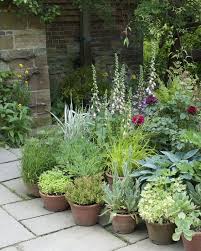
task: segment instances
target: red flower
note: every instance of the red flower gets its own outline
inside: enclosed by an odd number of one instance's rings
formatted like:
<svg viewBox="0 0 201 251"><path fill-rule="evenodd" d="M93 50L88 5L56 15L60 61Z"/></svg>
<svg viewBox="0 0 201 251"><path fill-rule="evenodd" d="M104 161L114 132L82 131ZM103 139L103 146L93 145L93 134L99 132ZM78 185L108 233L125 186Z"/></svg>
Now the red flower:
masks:
<svg viewBox="0 0 201 251"><path fill-rule="evenodd" d="M133 115L132 122L133 123L137 125L142 125L143 124L145 120L143 115L139 114L134 116Z"/></svg>
<svg viewBox="0 0 201 251"><path fill-rule="evenodd" d="M192 115L194 115L198 112L198 108L194 106L189 106L187 110L188 113Z"/></svg>

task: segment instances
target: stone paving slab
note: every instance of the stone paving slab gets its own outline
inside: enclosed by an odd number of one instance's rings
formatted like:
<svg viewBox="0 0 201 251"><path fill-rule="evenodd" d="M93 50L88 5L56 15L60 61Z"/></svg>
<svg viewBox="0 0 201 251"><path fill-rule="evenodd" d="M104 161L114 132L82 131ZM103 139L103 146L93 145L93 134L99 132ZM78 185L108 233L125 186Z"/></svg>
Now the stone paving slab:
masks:
<svg viewBox="0 0 201 251"><path fill-rule="evenodd" d="M27 195L27 191L23 181L21 178L17 178L19 179L16 179L4 182L3 183L5 186L12 190L21 197L25 198L26 199L32 198Z"/></svg>
<svg viewBox="0 0 201 251"><path fill-rule="evenodd" d="M19 250L28 251L86 251L111 251L122 247L126 245L126 243L122 241L105 230L101 227L97 225L92 227L81 227L77 226L66 230L64 230L51 234L26 242L19 244Z"/></svg>
<svg viewBox="0 0 201 251"><path fill-rule="evenodd" d="M0 182L5 181L11 180L12 179L19 178L21 174L20 173L20 165L19 161L13 161L15 162L4 163L0 164Z"/></svg>
<svg viewBox="0 0 201 251"><path fill-rule="evenodd" d="M9 151L17 157L17 159L21 159L22 156L21 149L17 148L9 148Z"/></svg>
<svg viewBox="0 0 201 251"><path fill-rule="evenodd" d="M34 237L34 235L32 234L18 222L15 220L2 209L0 207L0 248L2 248L16 243L30 239Z"/></svg>
<svg viewBox="0 0 201 251"><path fill-rule="evenodd" d="M75 226L75 224L72 216L71 211L63 211L65 212L61 212L43 216L37 217L32 219L24 220L21 223L24 225L34 233L34 234L38 235L42 235L46 234L67 228L72 227L70 226Z"/></svg>
<svg viewBox="0 0 201 251"><path fill-rule="evenodd" d="M146 240L138 242L135 244L127 246L128 247L118 249L118 251L184 251L181 243L178 243L166 246L164 245L156 245L152 243L151 243L149 239Z"/></svg>
<svg viewBox="0 0 201 251"><path fill-rule="evenodd" d="M40 216L45 215L53 213L47 210L43 207L43 203L41 199L31 199L33 200L28 200L14 203L6 205L3 206L4 209L16 219L18 220L22 220Z"/></svg>
<svg viewBox="0 0 201 251"><path fill-rule="evenodd" d="M129 243L132 244L136 243L136 242L144 240L148 238L148 235L145 224L141 224L137 226L135 232L134 232L130 234L120 234L114 233L117 236L123 240L124 240ZM109 231L113 233L112 227L113 226L108 226L110 227L105 228Z"/></svg>
<svg viewBox="0 0 201 251"><path fill-rule="evenodd" d="M13 202L21 201L23 199L17 196L17 195L13 193L8 189L2 185L0 183L0 205L1 205Z"/></svg>
<svg viewBox="0 0 201 251"><path fill-rule="evenodd" d="M1 148L0 149L0 163L4 163L17 160L18 158L17 159L16 155L9 151L5 149Z"/></svg>
<svg viewBox="0 0 201 251"><path fill-rule="evenodd" d="M9 248L4 248L0 250L2 251L19 251L14 247L7 247Z"/></svg>

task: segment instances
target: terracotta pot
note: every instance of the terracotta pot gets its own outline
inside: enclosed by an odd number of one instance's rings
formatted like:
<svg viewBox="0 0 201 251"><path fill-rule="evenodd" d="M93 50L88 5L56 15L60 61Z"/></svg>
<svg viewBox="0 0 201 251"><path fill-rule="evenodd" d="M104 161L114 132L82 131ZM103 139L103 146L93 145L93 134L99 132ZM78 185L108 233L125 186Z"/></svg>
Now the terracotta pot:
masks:
<svg viewBox="0 0 201 251"><path fill-rule="evenodd" d="M111 190L112 190L113 178L112 174L111 174L107 172L106 175L107 180ZM123 177L118 177L122 180L125 178Z"/></svg>
<svg viewBox="0 0 201 251"><path fill-rule="evenodd" d="M41 197L40 196L39 189L37 184L27 184L25 183L26 188L27 190L27 194L37 198Z"/></svg>
<svg viewBox="0 0 201 251"><path fill-rule="evenodd" d="M159 224L147 223L146 221L146 224L148 232L149 238L154 244L161 245L168 245L173 243L172 236L174 234L175 230L175 224L171 223L163 224Z"/></svg>
<svg viewBox="0 0 201 251"><path fill-rule="evenodd" d="M117 215L113 217L112 221L112 225L114 232L122 234L128 234L134 232L134 231L136 227L136 220L130 215L123 215L117 214Z"/></svg>
<svg viewBox="0 0 201 251"><path fill-rule="evenodd" d="M69 204L66 200L64 195L58 195L58 196L42 194L44 193L40 192L40 195L44 203L44 206L47 210L55 212L64 211L68 209L69 208Z"/></svg>
<svg viewBox="0 0 201 251"><path fill-rule="evenodd" d="M95 225L98 221L98 217L100 213L101 208L99 204L97 204L86 206L77 205L72 203L70 203L71 208L73 217L76 224L82 226L90 226Z"/></svg>
<svg viewBox="0 0 201 251"><path fill-rule="evenodd" d="M186 240L182 235L182 239L185 251L201 251L201 232L198 232L194 234L193 237L192 241L190 241Z"/></svg>

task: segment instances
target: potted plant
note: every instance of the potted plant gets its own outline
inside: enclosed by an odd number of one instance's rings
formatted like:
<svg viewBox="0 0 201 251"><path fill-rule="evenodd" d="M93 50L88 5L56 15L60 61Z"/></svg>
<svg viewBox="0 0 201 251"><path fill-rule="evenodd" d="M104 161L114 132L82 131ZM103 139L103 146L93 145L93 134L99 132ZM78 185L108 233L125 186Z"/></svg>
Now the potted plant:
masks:
<svg viewBox="0 0 201 251"><path fill-rule="evenodd" d="M22 170L21 168L22 176L23 180L27 189L27 193L31 195L36 197L40 197L38 186L38 184L39 176L45 171L50 170L55 167L56 161L55 155L56 155L58 146L61 141L61 138L55 135L53 135L52 131L49 131L45 133L41 133L38 137L34 138L31 138L27 140L22 150L22 157L21 162Z"/></svg>
<svg viewBox="0 0 201 251"><path fill-rule="evenodd" d="M123 169L124 179L119 178L116 172L114 176L112 190L111 190L109 185L105 184L104 187L104 193L103 200L105 201L107 209L105 212L110 211L112 218L112 224L114 232L123 234L127 234L132 233L135 229L136 225L136 221L138 213L138 204L140 197L140 187L138 181L134 182L126 165Z"/></svg>
<svg viewBox="0 0 201 251"><path fill-rule="evenodd" d="M47 210L56 212L61 211L63 211L69 208L69 204L67 202L65 198L65 194L67 185L70 182L69 177L65 176L62 171L56 169L54 170L47 171L42 174L39 179L39 183L38 183L40 195L44 203L44 206Z"/></svg>
<svg viewBox="0 0 201 251"><path fill-rule="evenodd" d="M98 216L100 212L103 193L102 184L102 177L99 175L95 175L97 176L93 176L89 177L89 176L82 177L75 179L73 183L69 183L67 186L66 198L68 201L71 207L72 213L74 220L77 225L86 226L91 226L96 224L98 220Z"/></svg>
<svg viewBox="0 0 201 251"><path fill-rule="evenodd" d="M112 143L112 145L108 148L107 153L108 164L109 170L106 175L108 180L109 184L112 184L113 174L113 173L117 171L119 177L123 177L123 168L124 163L127 163L129 169L132 171L139 169L140 166L139 161L145 159L150 156L154 154L154 150L149 147L149 139L147 134L143 133L142 129L138 127L135 131L128 135L124 136L122 136Z"/></svg>
<svg viewBox="0 0 201 251"><path fill-rule="evenodd" d="M198 184L194 190L191 185L190 190L190 197L186 194L184 193L176 198L175 199L176 203L174 208L174 212L176 216L175 220L176 228L173 238L176 241L180 239L182 237L183 244L185 249L185 251L200 251L201 245L201 190L201 184Z"/></svg>
<svg viewBox="0 0 201 251"><path fill-rule="evenodd" d="M145 220L150 240L154 243L160 245L167 245L173 243L172 236L175 230L175 215L172 209L175 203L174 195L183 191L187 188L182 183L180 179L170 179L167 177L160 176L155 182L153 182L146 184L141 194L141 198L139 202L139 213L141 217Z"/></svg>

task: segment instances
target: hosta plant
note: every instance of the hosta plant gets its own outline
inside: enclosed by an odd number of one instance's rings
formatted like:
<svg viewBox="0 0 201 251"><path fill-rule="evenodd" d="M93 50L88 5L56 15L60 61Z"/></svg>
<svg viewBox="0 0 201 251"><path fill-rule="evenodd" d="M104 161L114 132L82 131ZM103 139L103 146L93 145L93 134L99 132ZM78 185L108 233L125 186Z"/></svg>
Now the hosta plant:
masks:
<svg viewBox="0 0 201 251"><path fill-rule="evenodd" d="M67 186L67 185L70 181L69 177L65 176L62 171L58 170L55 169L55 170L46 171L40 176L38 185L41 192L46 195L60 195L65 194Z"/></svg>
<svg viewBox="0 0 201 251"><path fill-rule="evenodd" d="M70 202L78 205L82 205L84 206L89 205L98 204L102 203L103 195L102 182L102 178L99 174L95 176L87 177L81 177L74 180L74 182L68 184L67 186L66 195L66 199Z"/></svg>

